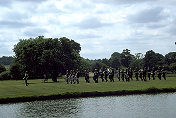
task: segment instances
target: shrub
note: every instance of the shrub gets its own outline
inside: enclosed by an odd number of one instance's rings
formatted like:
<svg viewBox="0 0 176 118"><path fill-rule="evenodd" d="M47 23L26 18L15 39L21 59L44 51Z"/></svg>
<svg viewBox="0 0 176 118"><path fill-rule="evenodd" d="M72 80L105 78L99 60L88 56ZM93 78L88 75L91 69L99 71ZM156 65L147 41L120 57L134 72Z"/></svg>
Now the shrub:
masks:
<svg viewBox="0 0 176 118"><path fill-rule="evenodd" d="M11 78L9 71L5 71L1 73L0 74L0 80L10 80Z"/></svg>
<svg viewBox="0 0 176 118"><path fill-rule="evenodd" d="M15 63L13 63L10 67L10 72L11 78L16 80L21 79L22 79L22 77L19 64Z"/></svg>

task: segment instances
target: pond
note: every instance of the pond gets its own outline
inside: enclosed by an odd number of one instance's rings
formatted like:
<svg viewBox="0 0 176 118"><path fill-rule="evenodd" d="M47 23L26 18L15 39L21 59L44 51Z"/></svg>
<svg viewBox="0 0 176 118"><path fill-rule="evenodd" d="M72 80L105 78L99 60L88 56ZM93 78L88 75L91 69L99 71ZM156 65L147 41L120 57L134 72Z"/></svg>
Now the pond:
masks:
<svg viewBox="0 0 176 118"><path fill-rule="evenodd" d="M29 117L40 118L54 117L65 118L118 118L168 118L174 118L176 115L176 93L164 93L162 94L148 94L137 95L117 96L100 97L84 98L79 98L51 100L43 101L26 102L22 103L6 104L0 104L0 117L5 118L17 118L21 117L25 118Z"/></svg>

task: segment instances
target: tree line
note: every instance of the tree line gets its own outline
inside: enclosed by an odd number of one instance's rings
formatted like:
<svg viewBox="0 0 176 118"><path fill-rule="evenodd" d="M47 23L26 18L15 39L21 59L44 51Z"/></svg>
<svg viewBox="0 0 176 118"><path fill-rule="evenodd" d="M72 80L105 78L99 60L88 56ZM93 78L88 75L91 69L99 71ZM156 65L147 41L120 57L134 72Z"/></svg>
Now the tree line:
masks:
<svg viewBox="0 0 176 118"><path fill-rule="evenodd" d="M175 72L176 70L176 52L170 52L164 56L161 54L157 53L152 50L147 51L144 56L142 53L136 53L135 55L131 54L129 49L125 49L121 52L123 53L115 52L114 52L108 60L107 58L101 59L90 60L88 59L84 59L84 63L88 63L85 65L89 65L89 69L93 71L96 67L98 69L102 69L106 68L111 67L115 69L122 68L126 68L131 67L129 68L135 69L136 67L141 68L142 68L146 67L151 69L152 67L156 68L160 66L164 66L167 71L170 71Z"/></svg>
<svg viewBox="0 0 176 118"><path fill-rule="evenodd" d="M136 67L141 68L147 67L151 68L160 66L164 66L168 71L176 71L176 52L170 52L164 56L161 54L157 53L152 50L147 51L145 55L139 53L132 55L129 49L124 49L121 53L117 52L114 52L109 59L103 58L105 59L94 59L96 60L85 59L80 56L81 47L79 43L65 37L59 38L46 38L43 36L39 36L35 38L24 39L20 39L18 43L15 45L13 50L15 54L14 57L9 57L9 60L11 60L10 68L7 70L0 64L0 80L5 78L8 79L22 79L23 76L26 70L29 72L30 78L39 78L50 77L55 82L57 81L57 77L65 74L66 70L74 70L78 69L82 73L84 73L84 70L88 69L92 71L96 68L97 69L102 69L106 68L111 67L115 69L120 68L125 68L129 67L133 69ZM2 57L3 59L6 57Z"/></svg>

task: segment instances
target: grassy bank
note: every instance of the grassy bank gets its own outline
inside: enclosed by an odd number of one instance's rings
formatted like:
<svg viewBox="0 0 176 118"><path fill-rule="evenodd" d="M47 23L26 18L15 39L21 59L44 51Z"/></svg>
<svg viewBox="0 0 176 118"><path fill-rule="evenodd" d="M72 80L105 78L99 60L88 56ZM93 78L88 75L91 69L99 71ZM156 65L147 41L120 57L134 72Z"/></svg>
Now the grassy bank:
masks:
<svg viewBox="0 0 176 118"><path fill-rule="evenodd" d="M97 96L112 95L116 95L144 93L166 92L172 92L176 91L176 77L168 77L167 80L158 80L158 78L155 80L151 80L146 82L140 81L135 81L135 80L128 82L119 82L116 77L115 80L116 80L114 83L108 82L101 82L99 79L99 83L94 83L91 77L90 79L92 83L85 83L85 82L84 78L80 78L80 84L66 84L64 80L62 78L58 79L59 81L60 82L54 83L50 80L46 83L42 83L42 79L36 80L29 80L29 86L26 87L23 80L17 80L19 81L14 80L4 81L0 81L0 103L16 102L23 101L41 100L46 99L68 98L73 97L80 97Z"/></svg>

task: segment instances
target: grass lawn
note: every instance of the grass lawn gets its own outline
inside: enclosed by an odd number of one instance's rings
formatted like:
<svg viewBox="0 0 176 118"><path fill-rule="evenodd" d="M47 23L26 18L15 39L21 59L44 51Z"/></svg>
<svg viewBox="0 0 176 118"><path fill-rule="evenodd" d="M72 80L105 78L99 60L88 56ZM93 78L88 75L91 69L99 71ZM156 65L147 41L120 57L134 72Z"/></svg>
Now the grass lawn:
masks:
<svg viewBox="0 0 176 118"><path fill-rule="evenodd" d="M165 89L167 88L176 89L176 77L168 77L167 80L163 80L165 79L159 80L157 77L156 80L151 80L146 82L133 80L134 81L127 82L117 81L117 78L115 78L115 82L101 82L101 80L99 77L99 83L94 83L92 78L90 78L90 83L86 83L83 77L81 77L80 80L80 84L66 84L66 83L63 78L59 78L57 83L53 83L51 79L49 79L47 83L42 83L42 79L32 80L28 80L29 84L29 86L25 86L24 81L25 80L12 80L0 81L0 99L11 98L30 97L44 96L55 95L59 95L79 93L86 92L114 92L126 90L127 91L141 90L144 91L150 88Z"/></svg>

